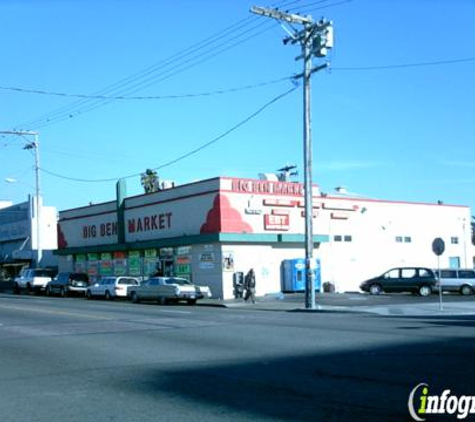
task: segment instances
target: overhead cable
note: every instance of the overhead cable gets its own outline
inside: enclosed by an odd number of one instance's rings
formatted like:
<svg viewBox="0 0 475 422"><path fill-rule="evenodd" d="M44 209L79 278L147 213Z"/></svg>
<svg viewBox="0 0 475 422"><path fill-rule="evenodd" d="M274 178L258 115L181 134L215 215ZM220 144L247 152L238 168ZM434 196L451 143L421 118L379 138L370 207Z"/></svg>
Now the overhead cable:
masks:
<svg viewBox="0 0 475 422"><path fill-rule="evenodd" d="M272 99L247 117L218 136L196 148L176 158L151 169L154 170L158 170L167 167L193 155L205 149L221 140L259 115L270 106L295 91L298 87L297 84L290 89ZM142 173L135 173L130 175L111 178L95 179L76 178L63 175L51 171L44 168L39 169L44 173L63 179L77 182L92 183L100 183L116 181L120 179L127 179L135 177L139 177Z"/></svg>

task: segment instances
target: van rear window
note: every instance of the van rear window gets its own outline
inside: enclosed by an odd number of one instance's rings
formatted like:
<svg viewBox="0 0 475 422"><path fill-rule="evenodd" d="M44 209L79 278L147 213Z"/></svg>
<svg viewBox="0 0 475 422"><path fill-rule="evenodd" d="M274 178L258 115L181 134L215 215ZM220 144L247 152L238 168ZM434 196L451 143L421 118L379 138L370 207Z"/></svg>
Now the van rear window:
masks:
<svg viewBox="0 0 475 422"><path fill-rule="evenodd" d="M46 270L37 270L34 272L34 276L37 277L51 277L51 279L54 275L54 273L50 271Z"/></svg>

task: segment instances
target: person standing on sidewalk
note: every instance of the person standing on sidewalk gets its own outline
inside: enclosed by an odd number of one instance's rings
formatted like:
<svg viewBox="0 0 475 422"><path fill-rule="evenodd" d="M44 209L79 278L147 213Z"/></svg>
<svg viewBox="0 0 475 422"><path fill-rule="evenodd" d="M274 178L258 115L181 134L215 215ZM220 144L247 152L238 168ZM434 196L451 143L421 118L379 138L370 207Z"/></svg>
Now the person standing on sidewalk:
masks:
<svg viewBox="0 0 475 422"><path fill-rule="evenodd" d="M245 295L244 299L247 303L250 299L253 304L255 304L255 290L256 282L254 270L251 268L247 274L246 274L244 282Z"/></svg>

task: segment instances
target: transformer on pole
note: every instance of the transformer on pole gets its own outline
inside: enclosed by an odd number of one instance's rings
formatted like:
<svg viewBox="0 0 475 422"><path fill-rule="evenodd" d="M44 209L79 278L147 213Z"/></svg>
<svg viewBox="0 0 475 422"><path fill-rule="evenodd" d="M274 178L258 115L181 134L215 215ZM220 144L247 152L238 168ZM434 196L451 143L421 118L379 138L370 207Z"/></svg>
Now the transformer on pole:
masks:
<svg viewBox="0 0 475 422"><path fill-rule="evenodd" d="M310 309L315 309L315 281L313 253L313 214L312 151L310 100L310 80L312 74L327 67L328 63L313 67L312 58L316 57L320 58L326 56L329 49L333 48L333 29L332 22L322 19L315 23L311 16L303 16L296 14L285 13L275 9L254 6L250 9L252 13L281 21L303 25L303 29L295 32L288 37L284 39L284 44L291 43L291 44L300 43L303 53L295 59L304 59L303 73L295 78L303 78L304 90L303 100L304 114L304 140L304 182L305 224L305 253L306 269L305 308Z"/></svg>

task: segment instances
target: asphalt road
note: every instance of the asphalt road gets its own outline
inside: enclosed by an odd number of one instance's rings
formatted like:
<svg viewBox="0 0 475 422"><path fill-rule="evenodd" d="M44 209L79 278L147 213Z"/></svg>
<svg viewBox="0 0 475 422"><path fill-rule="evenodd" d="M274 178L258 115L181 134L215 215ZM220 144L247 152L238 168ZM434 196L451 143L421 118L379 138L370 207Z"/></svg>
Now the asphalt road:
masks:
<svg viewBox="0 0 475 422"><path fill-rule="evenodd" d="M203 307L169 306L26 296L0 295L0 418L1 422L46 421L265 421L402 421L411 420L407 408L409 392L419 383L426 382L434 393L447 388L460 395L475 395L473 355L475 316L410 318L348 313L260 312L249 307L240 309Z"/></svg>

